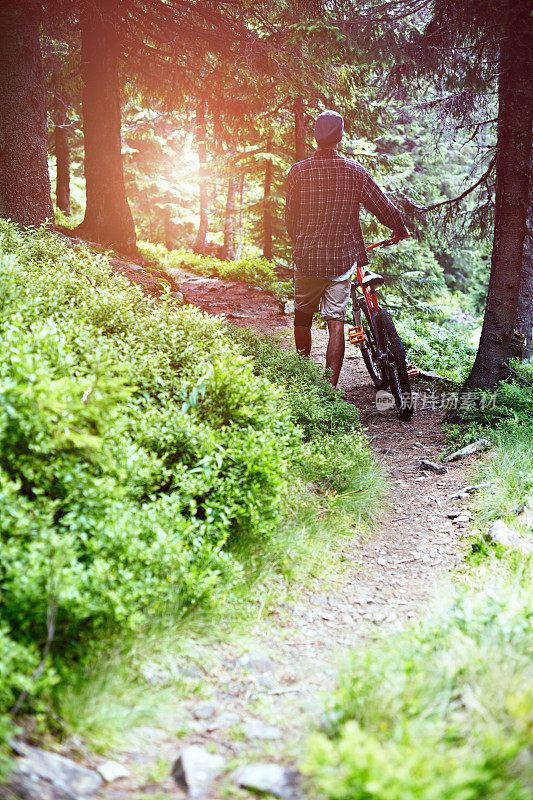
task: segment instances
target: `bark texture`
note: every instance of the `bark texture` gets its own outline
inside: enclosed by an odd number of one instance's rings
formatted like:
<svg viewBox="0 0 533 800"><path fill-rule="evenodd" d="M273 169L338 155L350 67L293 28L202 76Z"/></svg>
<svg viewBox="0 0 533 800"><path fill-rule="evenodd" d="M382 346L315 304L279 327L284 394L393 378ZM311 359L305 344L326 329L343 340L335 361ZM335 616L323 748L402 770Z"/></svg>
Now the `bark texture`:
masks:
<svg viewBox="0 0 533 800"><path fill-rule="evenodd" d="M267 159L265 169L264 183L263 210L263 257L272 261L273 253L273 243L272 218L270 208L272 181L272 162ZM266 149L267 154L271 152L272 144L269 139Z"/></svg>
<svg viewBox="0 0 533 800"><path fill-rule="evenodd" d="M487 303L479 347L473 368L463 388L492 388L507 375L507 364L513 348L513 335L517 325L517 314L526 228L533 105L533 91L531 81L531 52L533 19L529 13L529 2L521 0L510 5L500 52L499 87L499 108L497 142L495 228Z"/></svg>
<svg viewBox="0 0 533 800"><path fill-rule="evenodd" d="M37 226L53 217L53 211L47 157L46 94L39 37L40 3L27 1L19 3L0 3L0 216L14 221L25 226Z"/></svg>
<svg viewBox="0 0 533 800"><path fill-rule="evenodd" d="M53 94L54 98L53 113L54 135L54 147L56 158L56 205L66 216L70 216L70 156L68 136L68 124L67 105L60 89L59 71L56 67L53 76Z"/></svg>
<svg viewBox="0 0 533 800"><path fill-rule="evenodd" d="M524 243L522 261L522 271L517 314L517 330L523 335L525 344L523 356L527 361L531 358L532 350L533 306L533 146L532 144L530 155L529 185L528 204L526 223L527 228Z"/></svg>
<svg viewBox="0 0 533 800"><path fill-rule="evenodd" d="M305 126L304 101L302 95L295 98L293 107L295 131L295 154L297 162L306 159L306 137Z"/></svg>
<svg viewBox="0 0 533 800"><path fill-rule="evenodd" d="M196 120L196 132L198 149L199 169L199 183L200 219L198 232L194 244L193 249L197 250L201 252L205 246L208 227L208 198L207 175L207 135L206 112L205 101L202 100L197 107Z"/></svg>
<svg viewBox="0 0 533 800"><path fill-rule="evenodd" d="M224 232L224 258L228 260L235 260L235 241L234 230L235 208L236 186L236 180L231 177L228 182L228 186L226 206Z"/></svg>
<svg viewBox="0 0 533 800"><path fill-rule="evenodd" d="M236 260L240 259L242 255L244 236L244 197L245 177L243 172L240 177L239 194L240 194L239 217L239 228L238 241L236 253Z"/></svg>
<svg viewBox="0 0 533 800"><path fill-rule="evenodd" d="M116 17L117 5L110 0L84 0L81 15L81 34L82 48L81 57L83 124L85 159L86 196L87 202L84 220L77 230L81 235L127 254L137 255L135 229L131 212L126 196L121 148L121 116L118 71L119 48L116 29L117 21Z"/></svg>

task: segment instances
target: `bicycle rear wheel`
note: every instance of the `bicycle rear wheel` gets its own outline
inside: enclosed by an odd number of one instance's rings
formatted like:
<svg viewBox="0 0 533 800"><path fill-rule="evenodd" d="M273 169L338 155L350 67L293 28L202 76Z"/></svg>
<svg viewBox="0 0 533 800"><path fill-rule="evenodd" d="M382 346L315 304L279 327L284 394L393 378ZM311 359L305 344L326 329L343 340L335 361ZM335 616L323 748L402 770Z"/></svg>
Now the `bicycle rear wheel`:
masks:
<svg viewBox="0 0 533 800"><path fill-rule="evenodd" d="M388 376L377 358L377 354L376 337L374 327L370 317L366 303L360 302L354 291L352 294L353 322L354 326L362 325L364 335L364 342L360 346L362 356L368 372L374 384L377 389L386 389L389 384ZM357 314L359 311L359 318Z"/></svg>
<svg viewBox="0 0 533 800"><path fill-rule="evenodd" d="M382 308L378 316L380 328L387 354L389 386L401 419L408 420L412 418L414 409L412 399L412 393L408 371L406 352L394 325L391 315Z"/></svg>

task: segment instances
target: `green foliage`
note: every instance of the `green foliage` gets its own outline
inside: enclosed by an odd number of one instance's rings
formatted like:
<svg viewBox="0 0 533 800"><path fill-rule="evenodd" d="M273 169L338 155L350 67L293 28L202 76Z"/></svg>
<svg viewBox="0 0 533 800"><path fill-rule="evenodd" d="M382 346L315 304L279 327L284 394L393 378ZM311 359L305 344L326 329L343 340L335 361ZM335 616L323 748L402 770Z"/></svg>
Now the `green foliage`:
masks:
<svg viewBox="0 0 533 800"><path fill-rule="evenodd" d="M530 669L533 616L531 562L508 560L480 570L472 582L450 590L444 606L435 610L419 624L393 637L384 637L364 651L356 651L349 667L344 672L328 716L327 729L310 737L304 769L311 778L313 796L333 800L447 800L452 797L467 800L527 800L533 784L530 749L533 745L530 711L533 697Z"/></svg>
<svg viewBox="0 0 533 800"><path fill-rule="evenodd" d="M157 261L159 266L166 268L179 268L186 269L205 276L216 276L230 280L243 281L252 285L261 287L279 296L285 296L291 291L291 285L280 281L277 276L271 263L262 257L244 257L237 261L227 261L212 257L207 257L185 250L179 249L168 251L164 245L147 242L141 242L138 247L146 258Z"/></svg>
<svg viewBox="0 0 533 800"><path fill-rule="evenodd" d="M533 437L533 365L515 360L510 365L513 371L508 379L500 383L495 391L477 390L471 393L471 401L466 408L460 410L459 420L447 429L448 448L454 449L487 434L492 437L495 430L499 440L516 437L531 442Z"/></svg>
<svg viewBox="0 0 533 800"><path fill-rule="evenodd" d="M480 493L475 502L476 516L476 525L485 531L495 519L506 519L513 528L521 525L516 513L533 492L533 426L527 427L523 426L512 430L500 429L492 433L495 450L493 457L484 460L479 470L479 480L490 484L490 490Z"/></svg>
<svg viewBox="0 0 533 800"><path fill-rule="evenodd" d="M228 339L221 324L190 308L175 308L169 303L152 304L122 279L111 277L104 258L70 252L56 238L42 234L27 237L3 222L1 273L3 299L0 327L4 344L0 365L0 451L2 620L11 628L10 635L29 648L28 660L34 664L34 642L44 640L49 606L58 606L55 651L72 651L97 630L123 625L135 630L157 609L181 611L207 600L218 582L229 588L241 579L242 566L230 552L231 542L261 536L265 542L279 508L291 451L301 437L281 391L253 373L251 364Z"/></svg>
<svg viewBox="0 0 533 800"><path fill-rule="evenodd" d="M178 307L171 297L155 302L110 272L105 256L71 250L47 232L25 234L6 222L0 224L0 329L4 345L0 359L0 578L2 600L0 645L7 671L0 671L0 714L10 707L22 689L29 690L28 704L35 709L48 697L60 674L63 687L70 669L96 639L111 641L120 629L124 638L146 629L154 619L168 613L174 621L194 609L211 609L220 596L240 592L267 562L278 573L297 574L299 561L314 562L312 539L326 534L316 520L331 513L330 524L344 528L343 513L361 519L379 503L379 476L360 432L355 408L342 403L318 369L296 355L281 352L274 341L235 331L189 307ZM54 641L40 681L29 680L41 656L49 621L56 613ZM317 485L305 486L311 468Z"/></svg>
<svg viewBox="0 0 533 800"><path fill-rule="evenodd" d="M239 343L245 354L253 358L255 372L264 376L285 388L293 419L303 431L306 440L328 433L341 433L348 432L358 425L359 415L356 407L344 402L328 381L324 379L323 369L308 359L283 350L274 336L258 335L251 330L233 329L230 334Z"/></svg>
<svg viewBox="0 0 533 800"><path fill-rule="evenodd" d="M400 336L406 348L409 358L420 367L427 370L436 370L444 377L460 383L466 376L471 367L475 354L475 348L468 340L466 332L457 326L439 323L410 314L404 313L394 319Z"/></svg>

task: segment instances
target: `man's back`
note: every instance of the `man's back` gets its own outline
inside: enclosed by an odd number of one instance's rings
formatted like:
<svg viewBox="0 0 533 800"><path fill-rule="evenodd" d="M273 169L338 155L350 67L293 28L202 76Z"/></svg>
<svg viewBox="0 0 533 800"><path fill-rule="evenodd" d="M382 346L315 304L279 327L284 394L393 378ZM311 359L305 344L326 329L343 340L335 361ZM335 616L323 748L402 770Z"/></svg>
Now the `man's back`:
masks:
<svg viewBox="0 0 533 800"><path fill-rule="evenodd" d="M393 230L401 230L404 225L402 216L360 164L338 154L335 149L319 149L312 157L293 165L289 173L287 188L286 221L289 233L294 242L294 260L298 271L307 276L336 277L345 273L356 261L361 265L369 263L359 220L359 210L361 204L376 216L380 222Z"/></svg>

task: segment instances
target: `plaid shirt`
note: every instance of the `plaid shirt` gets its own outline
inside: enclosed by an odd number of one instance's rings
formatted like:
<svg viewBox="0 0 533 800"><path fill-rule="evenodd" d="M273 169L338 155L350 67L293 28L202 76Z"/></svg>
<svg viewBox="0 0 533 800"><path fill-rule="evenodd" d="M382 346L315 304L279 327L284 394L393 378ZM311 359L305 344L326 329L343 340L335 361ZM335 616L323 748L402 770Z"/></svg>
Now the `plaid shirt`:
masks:
<svg viewBox="0 0 533 800"><path fill-rule="evenodd" d="M359 218L359 209L361 204L378 218L382 224L396 232L405 231L405 224L401 213L388 199L365 169L358 163L340 155L333 149L318 150L312 157L292 165L288 176L285 218L288 232L294 244L294 262L299 272L308 277L337 277L349 270L355 262L362 266L369 263Z"/></svg>

